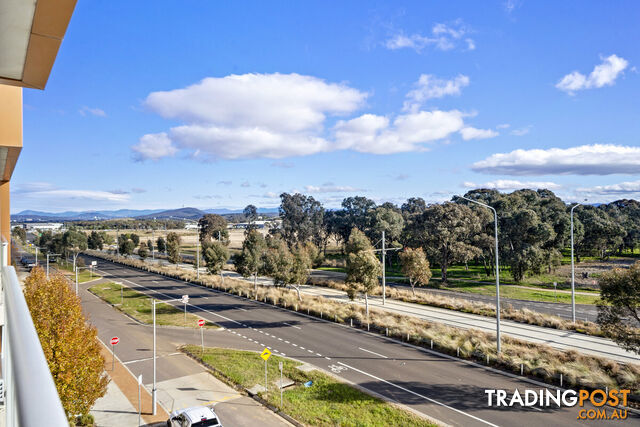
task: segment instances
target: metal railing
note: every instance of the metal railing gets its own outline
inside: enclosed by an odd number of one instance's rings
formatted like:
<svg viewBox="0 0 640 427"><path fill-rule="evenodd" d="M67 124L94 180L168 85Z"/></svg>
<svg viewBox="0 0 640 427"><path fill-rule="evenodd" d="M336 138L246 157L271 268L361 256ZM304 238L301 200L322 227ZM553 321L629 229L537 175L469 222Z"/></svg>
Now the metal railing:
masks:
<svg viewBox="0 0 640 427"><path fill-rule="evenodd" d="M5 395L5 406L6 426L69 426L68 421L60 400L25 299L13 266L7 266L8 244L4 240L1 245L0 262L1 262L2 310L4 321L2 328L2 351L1 358Z"/></svg>

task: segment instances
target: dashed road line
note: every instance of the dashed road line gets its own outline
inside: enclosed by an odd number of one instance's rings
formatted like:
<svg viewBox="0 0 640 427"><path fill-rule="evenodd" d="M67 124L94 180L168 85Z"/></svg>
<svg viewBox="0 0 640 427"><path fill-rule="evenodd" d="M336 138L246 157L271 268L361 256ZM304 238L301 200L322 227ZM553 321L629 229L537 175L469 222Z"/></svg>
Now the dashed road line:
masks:
<svg viewBox="0 0 640 427"><path fill-rule="evenodd" d="M359 347L359 350L373 354L382 358L388 359L388 357L378 353L362 348Z"/></svg>

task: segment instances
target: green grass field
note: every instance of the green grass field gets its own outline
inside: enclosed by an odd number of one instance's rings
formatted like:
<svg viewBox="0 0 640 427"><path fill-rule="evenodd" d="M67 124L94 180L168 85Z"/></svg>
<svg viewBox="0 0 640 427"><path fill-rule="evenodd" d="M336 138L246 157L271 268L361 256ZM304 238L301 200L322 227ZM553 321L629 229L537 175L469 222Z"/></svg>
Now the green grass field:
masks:
<svg viewBox="0 0 640 427"><path fill-rule="evenodd" d="M501 297L524 300L548 302L571 303L571 293L558 292L555 296L553 291L544 290L530 289L507 285L501 285L500 290ZM491 295L495 296L495 284L482 285L474 283L467 283L459 281L450 283L448 286L442 286L441 289L446 289L461 292L472 293L484 295ZM599 297L598 292L593 295L586 295L576 294L575 298L577 304L595 304Z"/></svg>
<svg viewBox="0 0 640 427"><path fill-rule="evenodd" d="M149 297L126 286L122 288L122 295L120 284L110 282L96 285L88 290L102 299L114 305L116 308L143 323L152 324L152 303ZM184 311L166 303L160 303L156 305L156 324L161 325L197 328L197 321L199 317L191 313L187 313L185 322ZM217 328L218 326L210 322L206 322L204 327L211 328Z"/></svg>
<svg viewBox="0 0 640 427"><path fill-rule="evenodd" d="M433 426L433 424L397 407L370 396L347 384L339 382L331 377L318 371L303 372L296 368L302 363L273 355L267 361L267 368L269 385L268 393L262 395L272 406L280 407L280 392L275 383L280 377L278 363L283 361L283 373L285 377L295 381L295 385L285 389L283 393L283 411L304 424L316 426L358 426L381 425L416 426ZM204 361L222 372L234 382L247 388L264 384L265 363L258 354L253 352L213 348L205 348ZM201 355L201 347L188 345L187 350L196 355ZM309 388L302 385L309 380L314 384Z"/></svg>

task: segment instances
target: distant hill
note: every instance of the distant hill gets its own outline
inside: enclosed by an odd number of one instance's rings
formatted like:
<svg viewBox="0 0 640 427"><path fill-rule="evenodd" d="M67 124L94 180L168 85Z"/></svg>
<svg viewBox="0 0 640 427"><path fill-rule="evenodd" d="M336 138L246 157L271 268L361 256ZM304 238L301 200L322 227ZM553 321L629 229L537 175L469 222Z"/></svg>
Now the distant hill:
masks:
<svg viewBox="0 0 640 427"><path fill-rule="evenodd" d="M196 220L200 218L205 215L205 212L195 208L186 207L188 208L184 208L162 211L147 215L137 216L136 219L187 219Z"/></svg>
<svg viewBox="0 0 640 427"><path fill-rule="evenodd" d="M103 220L125 218L129 218L150 219L154 218L171 219L185 219L196 220L202 217L206 213L212 213L222 215L229 215L242 214L243 209L233 209L221 208L201 210L196 208L182 208L173 210L159 209L149 209L143 210L127 209L95 211L68 211L55 213L42 211L28 210L24 210L16 214L11 214L11 220L17 222L52 222L90 220ZM258 208L258 213L267 216L273 216L278 214L278 208Z"/></svg>

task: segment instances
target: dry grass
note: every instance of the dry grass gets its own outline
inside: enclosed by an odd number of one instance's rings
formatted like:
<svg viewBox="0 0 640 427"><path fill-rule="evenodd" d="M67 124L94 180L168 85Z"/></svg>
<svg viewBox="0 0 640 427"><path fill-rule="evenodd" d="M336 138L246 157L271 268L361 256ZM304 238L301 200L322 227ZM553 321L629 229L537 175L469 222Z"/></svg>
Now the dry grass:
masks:
<svg viewBox="0 0 640 427"><path fill-rule="evenodd" d="M473 329L461 329L416 318L394 314L372 308L367 322L364 307L332 301L319 297L306 297L299 302L296 292L288 289L271 287L259 287L256 292L251 283L235 279L227 278L223 284L219 276L203 275L197 281L195 271L184 270L176 267L149 265L137 260L125 259L88 250L89 254L130 266L170 276L255 299L342 323L354 322L354 326L367 327L385 333L387 328L390 336L419 345L429 347L433 339L434 349L450 354L455 354L459 348L459 357L486 363L507 371L519 373L522 363L525 375L535 377L549 383L557 383L562 373L565 386L631 389L633 394L640 398L640 366L619 363L608 359L587 355L574 351L559 351L548 346L515 339L510 337L504 337L502 343L502 354L497 355L494 335Z"/></svg>
<svg viewBox="0 0 640 427"><path fill-rule="evenodd" d="M495 317L495 305L434 294L417 290L415 296L410 290L388 288L386 297L406 302L420 304L491 317ZM501 308L501 318L528 324L562 330L569 330L595 336L605 336L596 323L578 320L574 323L568 319L527 309L515 309L510 306ZM340 290L346 291L347 287L343 282L320 280L312 280L311 283L318 286L324 286ZM381 290L379 289L373 294L381 296Z"/></svg>

